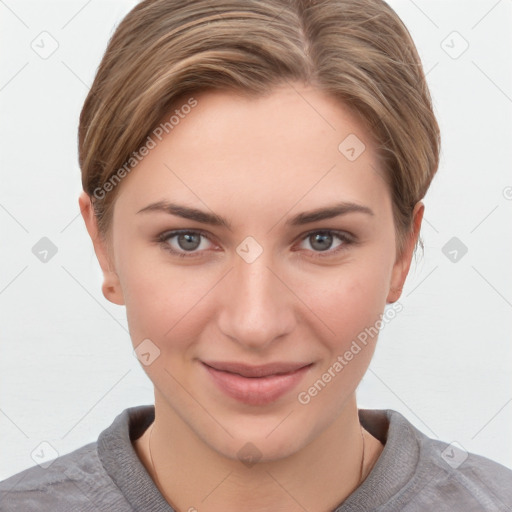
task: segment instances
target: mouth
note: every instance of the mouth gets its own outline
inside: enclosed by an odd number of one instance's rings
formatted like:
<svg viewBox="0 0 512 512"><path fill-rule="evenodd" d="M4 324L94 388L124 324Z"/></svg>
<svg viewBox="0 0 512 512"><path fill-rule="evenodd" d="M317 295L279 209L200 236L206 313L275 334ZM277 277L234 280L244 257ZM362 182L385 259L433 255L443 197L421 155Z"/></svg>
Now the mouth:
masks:
<svg viewBox="0 0 512 512"><path fill-rule="evenodd" d="M310 370L314 363L297 363L277 362L259 366L253 366L235 362L209 362L202 362L202 364L218 388L225 394L237 400L250 405L264 405L275 401L296 387L303 378Z"/></svg>
<svg viewBox="0 0 512 512"><path fill-rule="evenodd" d="M232 373L248 378L256 378L287 374L291 373L306 366L309 366L313 363L298 363L276 362L258 366L253 366L235 362L204 362L204 364L216 370Z"/></svg>

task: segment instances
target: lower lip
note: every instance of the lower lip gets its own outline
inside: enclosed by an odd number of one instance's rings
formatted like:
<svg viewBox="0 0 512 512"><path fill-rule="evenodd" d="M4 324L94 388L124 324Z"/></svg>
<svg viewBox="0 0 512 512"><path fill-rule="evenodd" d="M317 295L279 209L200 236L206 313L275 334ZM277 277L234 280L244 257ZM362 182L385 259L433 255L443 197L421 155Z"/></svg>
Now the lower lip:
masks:
<svg viewBox="0 0 512 512"><path fill-rule="evenodd" d="M253 378L240 376L241 375L218 370L203 364L217 386L226 394L235 399L250 405L264 405L275 401L295 387L310 369L312 364L301 368L293 372L284 374Z"/></svg>

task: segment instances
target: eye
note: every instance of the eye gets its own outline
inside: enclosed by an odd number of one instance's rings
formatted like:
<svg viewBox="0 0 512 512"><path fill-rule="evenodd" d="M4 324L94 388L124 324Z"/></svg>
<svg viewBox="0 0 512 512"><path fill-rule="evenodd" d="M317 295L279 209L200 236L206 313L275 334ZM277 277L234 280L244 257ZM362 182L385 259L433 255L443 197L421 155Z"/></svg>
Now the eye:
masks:
<svg viewBox="0 0 512 512"><path fill-rule="evenodd" d="M180 230L178 231L166 232L159 235L158 240L164 249L180 257L196 257L201 255L201 251L206 250L204 240L207 240L206 246L211 242L205 234L199 231L187 230Z"/></svg>
<svg viewBox="0 0 512 512"><path fill-rule="evenodd" d="M349 245L355 243L354 239L346 233L330 230L320 230L318 231L310 232L302 239L302 243L306 242L312 247L313 257L331 257L347 249ZM331 249L336 239L340 241L332 251Z"/></svg>
<svg viewBox="0 0 512 512"><path fill-rule="evenodd" d="M165 232L158 236L157 240L164 249L174 255L181 257L200 257L203 251L207 250L212 243L208 235L200 231L194 230L177 230L175 231ZM306 249L312 253L312 257L332 257L347 249L349 245L356 243L352 236L345 233L332 230L317 230L306 234L301 240L311 246L312 250ZM340 242L332 248L336 239Z"/></svg>

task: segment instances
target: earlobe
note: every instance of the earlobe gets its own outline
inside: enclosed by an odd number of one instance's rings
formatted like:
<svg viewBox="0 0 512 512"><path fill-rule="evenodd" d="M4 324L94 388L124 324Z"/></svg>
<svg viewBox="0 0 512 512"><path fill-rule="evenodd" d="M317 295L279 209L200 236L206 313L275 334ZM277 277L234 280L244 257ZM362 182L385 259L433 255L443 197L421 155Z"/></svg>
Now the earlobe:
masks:
<svg viewBox="0 0 512 512"><path fill-rule="evenodd" d="M386 300L387 304L396 302L401 296L404 284L409 271L415 246L419 236L424 210L424 205L420 200L415 206L413 212L413 229L408 238L405 244L402 255L395 263L393 269L389 292Z"/></svg>
<svg viewBox="0 0 512 512"><path fill-rule="evenodd" d="M125 304L120 282L107 246L107 242L100 236L97 223L97 219L89 195L83 190L79 197L79 203L80 211L85 223L87 230L92 241L95 253L103 273L103 277L102 292L106 299L114 304L121 305Z"/></svg>
<svg viewBox="0 0 512 512"><path fill-rule="evenodd" d="M102 292L105 297L108 301L117 305L125 305L124 299L122 291L119 280L116 274L113 271L109 273L113 275L114 273L115 277L107 276L104 271L104 280L102 286Z"/></svg>

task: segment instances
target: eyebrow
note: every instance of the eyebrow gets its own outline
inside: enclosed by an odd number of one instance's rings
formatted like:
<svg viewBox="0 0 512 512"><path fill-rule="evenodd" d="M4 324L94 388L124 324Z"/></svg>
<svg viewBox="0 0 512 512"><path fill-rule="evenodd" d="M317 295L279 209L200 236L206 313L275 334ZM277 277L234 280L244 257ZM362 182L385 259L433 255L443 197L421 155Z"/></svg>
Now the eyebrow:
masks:
<svg viewBox="0 0 512 512"><path fill-rule="evenodd" d="M211 213L194 208L166 201L159 201L146 206L136 213L161 212L206 224L225 227L230 230L232 229L230 222L215 213ZM285 224L291 226L299 226L314 222L333 218L351 213L361 213L374 216L374 212L368 207L363 205L351 202L340 202L332 205L301 213L287 220Z"/></svg>

